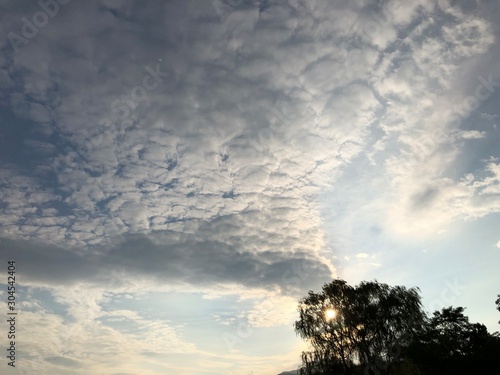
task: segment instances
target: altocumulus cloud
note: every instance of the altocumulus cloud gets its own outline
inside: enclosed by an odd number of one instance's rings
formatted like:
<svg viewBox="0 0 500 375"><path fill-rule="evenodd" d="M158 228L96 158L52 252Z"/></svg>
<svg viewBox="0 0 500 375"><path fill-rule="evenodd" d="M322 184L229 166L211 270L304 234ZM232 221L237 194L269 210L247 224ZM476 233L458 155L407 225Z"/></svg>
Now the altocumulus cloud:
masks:
<svg viewBox="0 0 500 375"><path fill-rule="evenodd" d="M255 68L269 64L266 75L280 66L271 56L262 56L257 52L269 42L271 20L263 21L250 11L241 13L242 27L215 22L210 16L213 9L177 3L147 7L131 2L122 4L105 2L101 5L69 4L59 11L57 25L48 24L41 37L10 57L11 66L8 77L20 70L26 71L9 98L11 120L17 117L25 120L23 132L12 129L23 148L19 150L8 167L2 170L2 180L7 186L1 191L6 206L2 221L5 234L66 247L65 260L73 251L83 273L90 254L77 250L89 246L99 248L100 263L108 265L107 259L133 264L146 273L148 266L161 268L169 259L183 271L164 270L164 274L183 275L183 281L195 280L186 273L189 261L199 280L223 280L222 273L233 282L238 269L243 281L254 270L262 282L273 279L269 273L282 271L288 263L303 259L321 269L317 278L331 275L331 266L319 254L325 247L312 197L322 179L315 176L318 165L328 163L326 154L309 155L299 135L289 131L299 126L301 112L276 117L272 109L278 99L292 107L294 99L267 86ZM132 234L166 238L169 243L162 248L147 242L146 236L119 252L119 236ZM262 22L267 25L252 38L245 53L232 42ZM154 81L158 84L143 99L134 88ZM269 127L270 121L290 121L279 128L280 134L259 131ZM92 32L86 22L74 22L73 16L81 11L92 19ZM204 262L206 271L201 271L192 257L195 253ZM28 164L32 174L21 173L20 162ZM12 12L29 12L35 9L13 7ZM62 38L56 31L66 26L69 30ZM135 51L126 59L118 57L131 49ZM191 39L189 43L176 38L177 33ZM125 21L132 13L136 19L131 23ZM320 140L318 135L310 134L311 141ZM45 69L37 62L32 59L46 62ZM101 31L103 39L93 40ZM103 251L105 245L116 250ZM54 53L46 53L49 44ZM12 28L17 17L11 16ZM214 241L214 230L220 237ZM208 260L214 260L213 271ZM217 270L215 264L226 264ZM141 22L149 18L147 27Z"/></svg>

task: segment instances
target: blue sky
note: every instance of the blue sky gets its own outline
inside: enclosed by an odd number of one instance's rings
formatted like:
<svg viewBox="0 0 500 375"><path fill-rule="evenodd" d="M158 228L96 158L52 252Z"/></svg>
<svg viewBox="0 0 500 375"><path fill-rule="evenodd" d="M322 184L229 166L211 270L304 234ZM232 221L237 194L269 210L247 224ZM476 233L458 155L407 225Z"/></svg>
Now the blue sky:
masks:
<svg viewBox="0 0 500 375"><path fill-rule="evenodd" d="M500 68L499 27L500 7L496 1L400 1L238 0L146 2L109 0L82 2L68 0L32 2L0 0L0 260L16 259L18 282L18 365L12 374L177 374L181 375L252 374L273 375L298 368L304 344L294 334L297 300L338 276L352 283L375 279L392 285L419 286L428 312L450 305L464 306L471 320L485 323L491 332L498 330L499 315L493 303L500 291L500 146ZM6 310L6 289L0 291L0 306ZM0 331L8 331L2 318Z"/></svg>

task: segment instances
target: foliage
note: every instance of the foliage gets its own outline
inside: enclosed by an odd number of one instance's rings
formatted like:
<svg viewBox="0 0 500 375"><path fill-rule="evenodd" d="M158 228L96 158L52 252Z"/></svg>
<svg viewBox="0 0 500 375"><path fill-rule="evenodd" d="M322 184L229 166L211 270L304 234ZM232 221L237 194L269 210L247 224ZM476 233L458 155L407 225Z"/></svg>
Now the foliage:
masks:
<svg viewBox="0 0 500 375"><path fill-rule="evenodd" d="M423 312L418 289L398 286L393 287L377 282L363 282L356 286L350 286L343 280L338 279L324 285L321 293L310 292L299 303L299 320L295 322L295 332L310 344L312 350L302 353L301 375L351 374L434 375L491 373L491 369L497 368L497 358L500 353L500 333L489 334L484 324L470 322L463 307L449 307L434 312L429 319ZM500 294L495 302L500 312ZM335 316L327 315L328 311L335 311Z"/></svg>
<svg viewBox="0 0 500 375"><path fill-rule="evenodd" d="M416 363L423 374L440 374L481 373L487 369L490 364L495 363L496 357L492 354L499 349L499 341L496 337L489 334L485 326L479 323L470 323L468 317L463 314L464 307L448 307L434 313L424 333L412 345L407 354Z"/></svg>
<svg viewBox="0 0 500 375"><path fill-rule="evenodd" d="M400 286L393 287L377 282L363 282L353 288L343 280L336 280L323 286L323 291L317 294L311 291L308 296L300 301L299 310L300 319L295 323L295 329L298 335L307 340L311 345L314 351L302 353L303 367L300 374L331 374L335 369L337 373L353 373L360 367L367 367L367 373L377 369L388 370L399 358L401 347L408 344L425 322L425 318L417 288L408 289ZM336 312L335 318L329 319L325 314L330 309Z"/></svg>
<svg viewBox="0 0 500 375"><path fill-rule="evenodd" d="M495 302L497 306L497 309L500 313L500 295L497 295L498 298L497 299ZM500 320L499 323L500 325Z"/></svg>

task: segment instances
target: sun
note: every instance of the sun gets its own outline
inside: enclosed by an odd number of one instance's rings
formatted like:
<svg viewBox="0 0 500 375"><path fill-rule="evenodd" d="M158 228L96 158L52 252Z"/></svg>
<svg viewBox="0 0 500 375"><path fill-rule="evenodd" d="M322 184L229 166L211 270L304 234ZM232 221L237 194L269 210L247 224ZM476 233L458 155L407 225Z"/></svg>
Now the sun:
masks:
<svg viewBox="0 0 500 375"><path fill-rule="evenodd" d="M325 318L328 320L334 319L336 316L336 311L333 309L327 309L325 312Z"/></svg>

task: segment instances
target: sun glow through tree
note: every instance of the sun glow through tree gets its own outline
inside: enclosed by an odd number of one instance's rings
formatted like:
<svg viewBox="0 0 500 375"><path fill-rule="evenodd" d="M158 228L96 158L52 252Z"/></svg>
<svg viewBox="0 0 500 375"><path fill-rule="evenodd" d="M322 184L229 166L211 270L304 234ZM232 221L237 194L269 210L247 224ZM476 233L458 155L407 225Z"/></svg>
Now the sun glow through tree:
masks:
<svg viewBox="0 0 500 375"><path fill-rule="evenodd" d="M333 309L327 309L325 312L325 316L326 320L330 320L334 319L337 315L337 312Z"/></svg>

